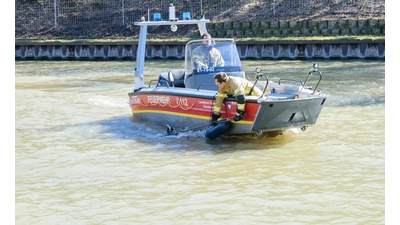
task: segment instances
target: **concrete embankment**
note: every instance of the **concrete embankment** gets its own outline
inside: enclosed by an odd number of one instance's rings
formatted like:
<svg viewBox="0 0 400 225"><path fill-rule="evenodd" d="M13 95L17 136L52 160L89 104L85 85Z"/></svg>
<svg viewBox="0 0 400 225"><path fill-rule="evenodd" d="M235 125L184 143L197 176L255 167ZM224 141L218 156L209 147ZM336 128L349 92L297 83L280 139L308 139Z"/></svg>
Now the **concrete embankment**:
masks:
<svg viewBox="0 0 400 225"><path fill-rule="evenodd" d="M385 59L385 40L354 40L352 41L255 41L237 42L238 51L241 59L327 59ZM15 44L15 60L136 60L137 42L111 43L65 43L27 43L19 42ZM185 42L164 42L162 43L148 43L146 50L146 57L150 59L184 59Z"/></svg>

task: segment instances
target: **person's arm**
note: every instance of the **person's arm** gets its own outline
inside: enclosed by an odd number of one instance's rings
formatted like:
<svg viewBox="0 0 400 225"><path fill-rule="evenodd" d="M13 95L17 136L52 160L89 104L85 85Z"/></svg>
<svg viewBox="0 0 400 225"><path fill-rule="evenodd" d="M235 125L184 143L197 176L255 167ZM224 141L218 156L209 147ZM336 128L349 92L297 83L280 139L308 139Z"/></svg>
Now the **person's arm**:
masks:
<svg viewBox="0 0 400 225"><path fill-rule="evenodd" d="M216 66L221 67L223 67L225 63L223 59L222 55L220 51L214 47L213 46L212 52L211 50L213 60L213 64Z"/></svg>
<svg viewBox="0 0 400 225"><path fill-rule="evenodd" d="M213 111L215 113L213 114L220 115L220 111L222 106L222 104L226 96L226 93L220 90L219 90L216 97L216 105L215 103Z"/></svg>
<svg viewBox="0 0 400 225"><path fill-rule="evenodd" d="M204 63L203 62L204 55L203 54L199 48L200 47L196 48L195 48L192 53L193 61L194 65L196 69L199 68L207 68L207 65Z"/></svg>
<svg viewBox="0 0 400 225"><path fill-rule="evenodd" d="M195 58L194 60L194 64L195 68L207 68L207 65L201 62L202 61L198 58Z"/></svg>
<svg viewBox="0 0 400 225"><path fill-rule="evenodd" d="M215 126L216 124L217 126L217 122L221 115L220 112L222 105L223 102L226 96L226 94L223 94L218 91L216 99L216 104L214 106L211 119L211 125Z"/></svg>

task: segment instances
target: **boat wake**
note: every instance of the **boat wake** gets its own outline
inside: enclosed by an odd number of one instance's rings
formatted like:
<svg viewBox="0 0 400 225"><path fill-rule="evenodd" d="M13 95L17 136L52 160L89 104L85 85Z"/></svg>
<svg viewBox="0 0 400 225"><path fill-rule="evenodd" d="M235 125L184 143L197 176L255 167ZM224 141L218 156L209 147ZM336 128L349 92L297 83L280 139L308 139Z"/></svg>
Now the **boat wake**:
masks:
<svg viewBox="0 0 400 225"><path fill-rule="evenodd" d="M175 141L178 139L184 141L194 139L207 139L205 135L207 128L199 130L194 130L186 129L178 131L172 135L167 134L167 125L155 124L151 122L144 121L140 121L130 117L115 117L107 120L92 122L103 127L101 131L102 134L106 134L117 138L126 139L130 139L138 141L154 143L155 140ZM282 139L284 136L286 140L290 140L292 138L296 138L301 131L297 128L294 128L283 131L285 132L267 132L258 136L254 134L236 135L224 135L214 140L208 140L211 141L223 141L221 142L231 141L234 139L247 140L251 141L255 139Z"/></svg>
<svg viewBox="0 0 400 225"><path fill-rule="evenodd" d="M249 135L223 135L215 139L210 139L205 137L206 129L198 130L189 130L184 132L180 132L175 135L167 135L167 125L155 124L151 122L140 121L128 116L120 116L102 120L98 120L86 123L72 124L65 126L57 126L50 129L64 130L75 135L79 135L83 138L91 138L110 139L111 143L117 139L123 141L132 146L141 146L158 151L185 152L191 151L192 152L208 154L218 154L226 152L232 152L232 149L237 149L237 145L243 146L239 150L258 150L281 147L297 139L299 131L296 129L291 129L287 130L281 135L272 136L267 133L259 136Z"/></svg>

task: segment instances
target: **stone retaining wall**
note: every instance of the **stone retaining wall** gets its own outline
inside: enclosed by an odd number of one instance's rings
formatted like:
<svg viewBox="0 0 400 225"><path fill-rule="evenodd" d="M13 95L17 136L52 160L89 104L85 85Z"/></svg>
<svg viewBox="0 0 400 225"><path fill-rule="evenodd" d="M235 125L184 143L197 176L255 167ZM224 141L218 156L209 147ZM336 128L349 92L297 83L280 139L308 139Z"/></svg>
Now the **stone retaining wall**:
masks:
<svg viewBox="0 0 400 225"><path fill-rule="evenodd" d="M385 19L366 19L350 20L340 19L338 20L278 20L235 22L230 21L217 23L211 23L207 25L208 31L215 37L287 37L322 36L358 36L362 35L385 36Z"/></svg>
<svg viewBox="0 0 400 225"><path fill-rule="evenodd" d="M312 59L316 58L329 59L385 59L385 41L364 41L330 41L300 41L290 42L286 41L242 42L237 42L240 59ZM136 60L137 42L131 43L102 43L94 44L78 43L70 44L50 43L46 44L18 43L15 44L15 60ZM184 53L185 43L148 43L146 50L146 58L159 59L184 59Z"/></svg>
<svg viewBox="0 0 400 225"><path fill-rule="evenodd" d="M208 32L214 37L222 38L227 37L239 38L246 37L288 37L329 36L385 36L385 19L366 19L350 20L341 19L337 20L268 20L264 21L226 22L211 23L207 24ZM262 41L237 42L239 54L242 59L288 59L337 58L341 59L358 58L385 59L385 41L363 40L361 41ZM15 60L134 60L136 56L137 42L88 44L84 43L36 43L38 44L15 42ZM165 42L161 43L148 43L146 55L147 58L184 58L184 48L186 43L180 42ZM195 32L197 37L199 32Z"/></svg>

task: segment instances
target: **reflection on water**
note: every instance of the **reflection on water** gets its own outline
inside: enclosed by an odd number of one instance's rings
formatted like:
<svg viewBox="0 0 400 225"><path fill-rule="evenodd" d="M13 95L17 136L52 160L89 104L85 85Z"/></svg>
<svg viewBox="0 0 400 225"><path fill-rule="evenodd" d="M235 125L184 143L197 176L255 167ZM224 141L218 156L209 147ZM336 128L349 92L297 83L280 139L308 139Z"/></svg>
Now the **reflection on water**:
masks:
<svg viewBox="0 0 400 225"><path fill-rule="evenodd" d="M329 96L316 125L304 131L293 129L275 137L232 136L209 140L204 137L204 131L193 131L181 132L175 136L166 136L166 124L153 124L133 119L127 102L129 93L133 88L133 76L134 62L68 62L24 61L15 63L15 223L20 224L152 224L158 223L179 224L207 223L229 224L384 224L385 207L385 131L385 65L383 61L336 61L324 60L319 62L323 77L319 88ZM256 66L260 66L275 83L284 74L286 78L304 79L312 61L244 61L243 66L251 78ZM157 78L160 73L182 65L181 61L167 60L156 60L147 65L146 82Z"/></svg>

